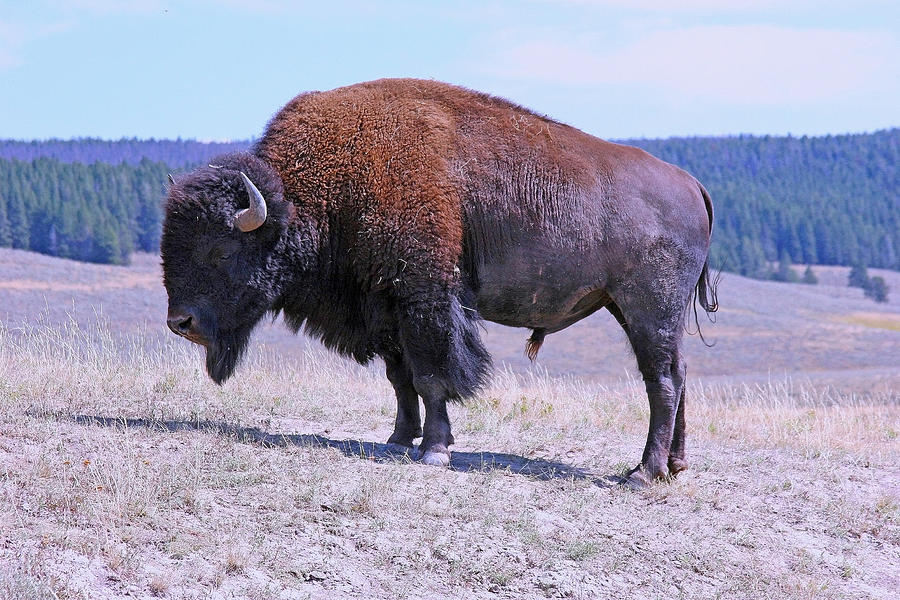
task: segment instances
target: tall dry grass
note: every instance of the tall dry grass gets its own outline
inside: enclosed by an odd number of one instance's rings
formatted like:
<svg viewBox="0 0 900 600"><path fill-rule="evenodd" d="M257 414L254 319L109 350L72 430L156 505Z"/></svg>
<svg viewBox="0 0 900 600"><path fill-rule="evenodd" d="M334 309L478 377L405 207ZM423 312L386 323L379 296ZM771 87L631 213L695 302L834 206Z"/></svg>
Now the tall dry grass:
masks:
<svg viewBox="0 0 900 600"><path fill-rule="evenodd" d="M0 327L0 389L7 400L5 410L173 420L225 420L241 425L268 426L287 434L292 426L353 433L375 441L392 426L394 395L379 365L360 366L319 348L292 354L288 361L262 344L253 347L235 377L222 388L211 384L203 370L202 350L160 331L114 335L99 314L97 327L84 328L73 320L60 325L38 322L11 330ZM898 411L900 392L892 390L861 394L798 378L780 378L757 384L689 382L687 408L690 437L696 439L783 448L809 456L828 456L837 452L852 455L856 461L882 464L894 458L900 449ZM649 410L642 382L628 377L609 383L587 382L574 377L551 377L538 368L522 373L501 366L487 389L477 398L451 410L458 441L468 446L488 442L480 449L557 458L571 453L573 444L594 438L599 430L613 436L638 437L646 431Z"/></svg>
<svg viewBox="0 0 900 600"><path fill-rule="evenodd" d="M895 392L859 395L799 379L776 379L761 384L691 382L688 394L689 450L694 469L641 495L569 477L540 481L500 469L471 472L436 470L403 461L377 463L321 447L260 447L220 433L74 423L70 415L194 422L212 421L288 434L315 433L334 439L386 440L393 421L395 399L378 363L364 368L316 348L285 358L264 345L255 345L235 378L220 388L206 378L199 349L160 331L114 334L99 314L96 327L36 322L0 332L0 595L17 598L224 597L405 598L428 592L439 597L772 597L797 598L888 597L898 581L891 558L900 546L900 490L896 489L900 410ZM642 383L633 379L593 382L501 367L484 393L450 412L459 451L504 453L576 466L599 476L630 468L640 455L649 415Z"/></svg>

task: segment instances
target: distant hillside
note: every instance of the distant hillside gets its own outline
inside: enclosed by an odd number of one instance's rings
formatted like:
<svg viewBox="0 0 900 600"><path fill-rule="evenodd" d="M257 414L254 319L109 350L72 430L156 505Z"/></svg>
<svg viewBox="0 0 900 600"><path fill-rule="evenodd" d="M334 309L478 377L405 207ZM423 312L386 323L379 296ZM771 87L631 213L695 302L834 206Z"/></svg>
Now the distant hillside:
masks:
<svg viewBox="0 0 900 600"><path fill-rule="evenodd" d="M877 388L890 391L900 401L900 370L896 369L900 346L900 293L881 305L865 299L861 289L847 287L847 267L816 267L821 283L815 286L754 280L731 274L723 276L719 296L721 307L715 323L700 321L706 339L716 344L709 349L697 335L685 335L684 350L691 377L762 381L787 375L828 381L844 389L871 392ZM177 340L165 326L167 298L162 282L160 261L157 255L137 253L128 267L79 263L34 253L0 248L0 328L18 329L28 323L65 323L74 319L84 331L94 331L98 318L106 320L117 335L142 335L150 345L157 336L170 341ZM520 373L544 370L555 376L572 375L610 381L628 375L641 379L624 333L608 311L603 310L558 333L548 335L533 366L523 353L529 330L484 322L483 338L500 372L508 368ZM265 319L254 334L254 344L265 348L263 353L285 364L299 364L308 348L319 346L303 335L292 335L281 318L273 322ZM900 290L900 272L872 269L871 274L885 277L892 288Z"/></svg>
<svg viewBox="0 0 900 600"><path fill-rule="evenodd" d="M868 134L810 137L765 137L680 138L661 140L633 140L629 142L694 174L708 188L716 208L713 261L728 270L755 277L765 276L768 262L788 259L792 262L837 265L859 264L896 270L900 268L900 128Z"/></svg>
<svg viewBox="0 0 900 600"><path fill-rule="evenodd" d="M626 140L695 174L712 194L716 209L713 265L752 277L766 278L773 262L900 268L900 128L868 134L810 137L765 137L677 138L662 140ZM133 250L157 250L166 173L190 168L220 153L246 149L251 142L209 143L185 140L117 140L78 139L25 142L0 139L0 246L26 249L85 261L122 263Z"/></svg>
<svg viewBox="0 0 900 600"><path fill-rule="evenodd" d="M165 164L144 159L137 165L96 162L89 165L78 163L65 163L55 159L41 158L26 162L0 160L0 246L29 250L60 257L90 262L120 264L127 263L133 250L153 252L158 248L162 216L161 205L167 173L172 170Z"/></svg>

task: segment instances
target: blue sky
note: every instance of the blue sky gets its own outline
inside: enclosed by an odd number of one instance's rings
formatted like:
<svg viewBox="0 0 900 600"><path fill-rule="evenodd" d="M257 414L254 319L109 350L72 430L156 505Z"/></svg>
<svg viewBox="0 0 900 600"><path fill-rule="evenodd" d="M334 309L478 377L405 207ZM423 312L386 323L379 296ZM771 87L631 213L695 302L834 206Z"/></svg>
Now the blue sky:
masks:
<svg viewBox="0 0 900 600"><path fill-rule="evenodd" d="M381 77L413 76L448 81L500 95L604 138L740 134L819 134L870 131L900 125L900 3L895 0L683 0L653 0L387 1L383 2L247 0L208 1L116 0L22 1L0 0L0 138L37 139L56 137L244 139L259 135L268 119L282 104L301 91L322 90Z"/></svg>

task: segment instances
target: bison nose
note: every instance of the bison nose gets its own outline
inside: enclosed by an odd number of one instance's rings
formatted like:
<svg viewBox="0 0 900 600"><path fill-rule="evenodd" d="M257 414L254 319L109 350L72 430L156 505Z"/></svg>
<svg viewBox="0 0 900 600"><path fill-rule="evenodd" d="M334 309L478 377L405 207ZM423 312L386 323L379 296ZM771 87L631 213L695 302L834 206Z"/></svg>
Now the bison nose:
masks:
<svg viewBox="0 0 900 600"><path fill-rule="evenodd" d="M186 336L195 328L196 318L190 312L178 310L176 311L170 311L167 318L167 323L170 330L179 335Z"/></svg>

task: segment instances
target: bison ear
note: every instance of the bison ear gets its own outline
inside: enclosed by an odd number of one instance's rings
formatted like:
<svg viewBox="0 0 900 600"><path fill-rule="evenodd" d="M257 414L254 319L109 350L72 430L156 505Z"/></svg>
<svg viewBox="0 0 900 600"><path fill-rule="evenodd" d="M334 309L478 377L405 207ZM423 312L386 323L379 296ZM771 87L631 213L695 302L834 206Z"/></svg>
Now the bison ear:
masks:
<svg viewBox="0 0 900 600"><path fill-rule="evenodd" d="M267 208L265 200L261 193L245 173L239 172L250 199L250 204L249 208L238 211L234 217L234 225L243 232L249 232L261 227L266 220L267 216Z"/></svg>

